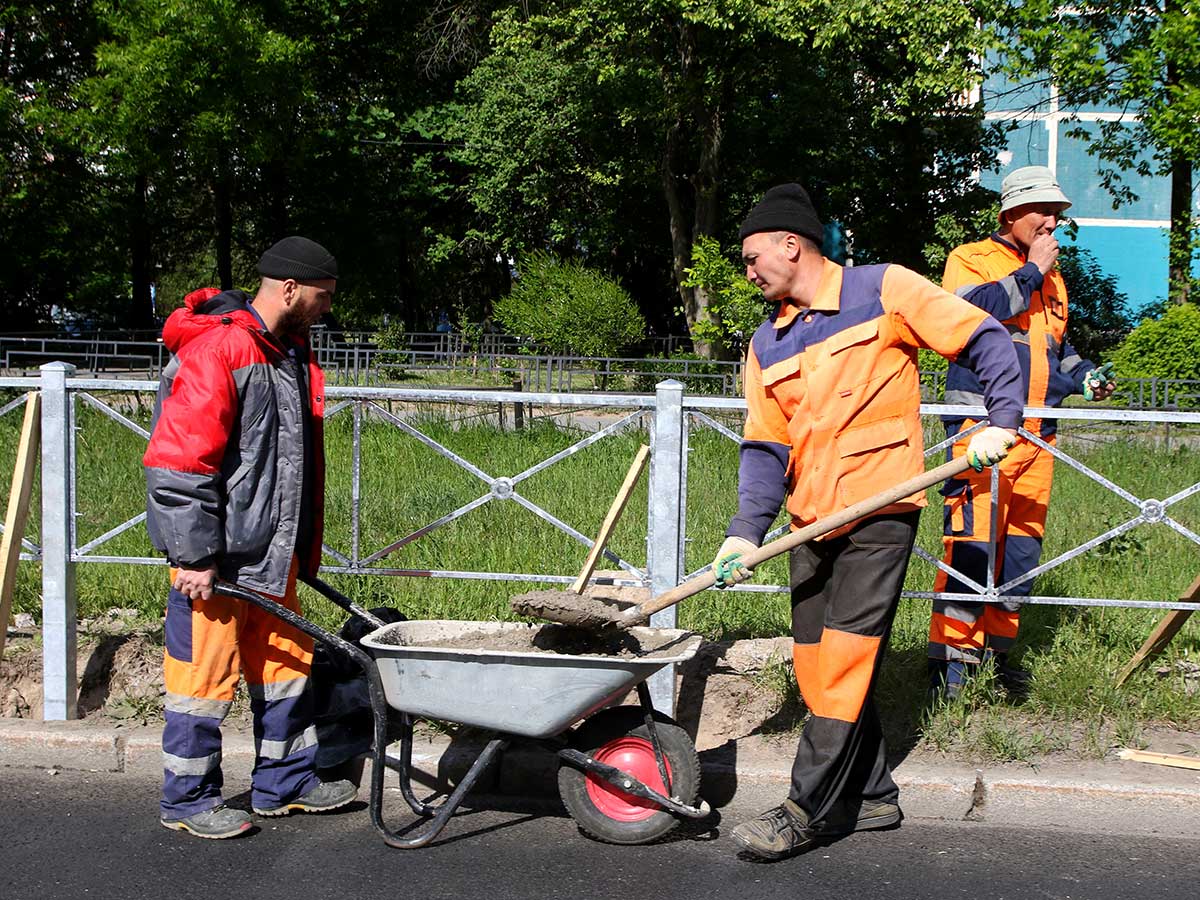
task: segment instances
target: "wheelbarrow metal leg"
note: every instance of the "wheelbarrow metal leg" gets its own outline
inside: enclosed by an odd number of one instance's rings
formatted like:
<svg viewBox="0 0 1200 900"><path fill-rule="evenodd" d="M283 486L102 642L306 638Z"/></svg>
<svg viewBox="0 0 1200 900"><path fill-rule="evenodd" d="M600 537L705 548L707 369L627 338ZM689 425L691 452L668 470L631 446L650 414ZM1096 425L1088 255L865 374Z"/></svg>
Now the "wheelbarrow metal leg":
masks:
<svg viewBox="0 0 1200 900"><path fill-rule="evenodd" d="M424 846L437 837L480 776L490 765L497 754L510 743L507 738L493 738L485 747L462 780L448 798L437 809L427 826L413 836L405 837L388 829L382 819L382 777L384 766L380 764L373 765L371 815L373 824L389 847L401 849L414 849Z"/></svg>
<svg viewBox="0 0 1200 900"><path fill-rule="evenodd" d="M654 710L649 689L645 681L640 681L637 686L638 697L643 713L644 720L653 749L661 780L667 791L671 792L671 783L664 754L658 734L654 716Z"/></svg>

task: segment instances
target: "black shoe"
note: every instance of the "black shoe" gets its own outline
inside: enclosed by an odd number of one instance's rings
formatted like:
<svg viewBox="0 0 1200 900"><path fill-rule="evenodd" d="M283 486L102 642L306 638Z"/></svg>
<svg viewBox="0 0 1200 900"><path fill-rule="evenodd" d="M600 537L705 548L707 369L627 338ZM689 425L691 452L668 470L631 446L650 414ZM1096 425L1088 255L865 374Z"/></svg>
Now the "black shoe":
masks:
<svg viewBox="0 0 1200 900"><path fill-rule="evenodd" d="M732 839L750 854L762 859L775 861L799 854L812 847L816 840L816 832L809 827L807 814L796 804L789 799L778 806L747 822L738 825L731 833Z"/></svg>
<svg viewBox="0 0 1200 900"><path fill-rule="evenodd" d="M966 683L974 671L974 666L961 660L940 660L930 659L928 665L930 685L928 693L928 700L931 706L943 700L954 701L959 697Z"/></svg>

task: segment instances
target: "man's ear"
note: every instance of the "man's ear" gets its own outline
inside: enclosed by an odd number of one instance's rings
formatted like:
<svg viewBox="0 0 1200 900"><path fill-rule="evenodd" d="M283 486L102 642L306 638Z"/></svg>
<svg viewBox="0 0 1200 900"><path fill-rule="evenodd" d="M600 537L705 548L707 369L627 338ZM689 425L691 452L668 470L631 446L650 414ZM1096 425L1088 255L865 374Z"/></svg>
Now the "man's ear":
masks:
<svg viewBox="0 0 1200 900"><path fill-rule="evenodd" d="M785 249L788 260L794 262L798 260L802 254L803 246L803 242L799 236L790 233L785 236Z"/></svg>
<svg viewBox="0 0 1200 900"><path fill-rule="evenodd" d="M282 297L285 305L290 306L298 296L299 292L299 283L293 279L285 279L282 283Z"/></svg>

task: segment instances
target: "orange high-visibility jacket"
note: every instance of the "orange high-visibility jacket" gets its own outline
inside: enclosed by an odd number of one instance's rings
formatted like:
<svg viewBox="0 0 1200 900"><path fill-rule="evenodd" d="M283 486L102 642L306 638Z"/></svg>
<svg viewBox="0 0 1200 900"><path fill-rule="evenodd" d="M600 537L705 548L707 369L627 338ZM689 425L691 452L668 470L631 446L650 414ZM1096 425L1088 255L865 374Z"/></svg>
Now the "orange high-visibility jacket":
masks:
<svg viewBox="0 0 1200 900"><path fill-rule="evenodd" d="M1030 406L1057 407L1069 394L1081 392L1084 376L1095 364L1082 358L1066 340L1067 292L1060 272L1055 268L1045 276L1014 246L995 234L987 239L959 246L949 256L944 270L943 287L1002 321L1011 335L1020 365L1023 394ZM952 364L948 372L945 402L978 406L982 401L981 385L977 376L961 366ZM1033 433L1048 436L1056 432L1056 420L1028 419L1024 427ZM947 422L960 422L963 417L948 417Z"/></svg>
<svg viewBox="0 0 1200 900"><path fill-rule="evenodd" d="M726 533L760 543L785 497L794 529L817 520L922 472L923 466L917 348L930 348L978 374L993 425L1015 428L1022 414L1019 374L1011 340L997 320L898 264L845 268L826 260L815 300L807 310L787 301L755 332L748 355L745 378L748 415L740 451L738 512ZM923 492L888 507L889 512L925 506Z"/></svg>

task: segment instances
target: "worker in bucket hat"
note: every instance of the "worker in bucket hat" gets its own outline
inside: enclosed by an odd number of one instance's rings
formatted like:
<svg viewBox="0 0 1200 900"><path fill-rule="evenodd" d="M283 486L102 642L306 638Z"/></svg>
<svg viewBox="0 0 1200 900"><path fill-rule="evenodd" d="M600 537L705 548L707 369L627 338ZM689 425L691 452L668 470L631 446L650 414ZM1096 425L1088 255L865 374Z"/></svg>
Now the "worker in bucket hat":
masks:
<svg viewBox="0 0 1200 900"><path fill-rule="evenodd" d="M948 257L942 285L1005 325L1016 349L1025 402L1031 407L1057 407L1068 395L1079 393L1089 400L1103 400L1115 390L1112 364L1100 366L1081 357L1066 339L1068 308L1066 287L1056 265L1060 249L1054 233L1071 204L1047 166L1028 166L1011 171L1002 181L998 230L986 239L956 247ZM983 603L963 597L934 600L928 648L932 695L955 695L984 662L993 661L1000 683L1014 696L1028 691L1029 677L1009 656L1019 629L1018 601ZM1022 438L1000 465L995 530L997 544L995 584L1005 586L1004 595L1029 596L1034 580L1025 577L1039 562L1053 474L1053 454ZM989 536L992 525L991 473L969 471L944 485L944 563L979 585L986 584ZM947 375L945 403L979 406L984 400L979 378L963 366L951 364ZM948 452L954 456L967 452L974 418L956 415L944 417L948 436L964 435ZM1024 420L1024 429L1052 447L1055 443L1056 419L1031 417ZM953 574L938 570L934 591L977 596L977 592Z"/></svg>

